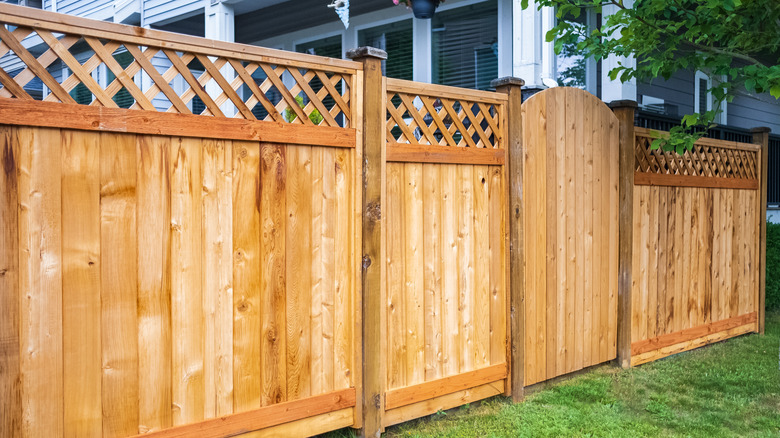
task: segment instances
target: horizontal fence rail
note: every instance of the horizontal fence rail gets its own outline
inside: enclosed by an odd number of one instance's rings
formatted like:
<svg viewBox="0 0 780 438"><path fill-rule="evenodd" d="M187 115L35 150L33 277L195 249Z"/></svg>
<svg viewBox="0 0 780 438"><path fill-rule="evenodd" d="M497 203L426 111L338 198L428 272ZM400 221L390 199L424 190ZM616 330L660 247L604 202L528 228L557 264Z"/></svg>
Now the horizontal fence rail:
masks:
<svg viewBox="0 0 780 438"><path fill-rule="evenodd" d="M642 128L635 128L636 137L635 152L635 183L642 185L671 185L720 187L758 189L759 180L759 147L753 144L701 138L692 149L687 150L681 155L674 152L651 147L652 141L660 136L661 132Z"/></svg>

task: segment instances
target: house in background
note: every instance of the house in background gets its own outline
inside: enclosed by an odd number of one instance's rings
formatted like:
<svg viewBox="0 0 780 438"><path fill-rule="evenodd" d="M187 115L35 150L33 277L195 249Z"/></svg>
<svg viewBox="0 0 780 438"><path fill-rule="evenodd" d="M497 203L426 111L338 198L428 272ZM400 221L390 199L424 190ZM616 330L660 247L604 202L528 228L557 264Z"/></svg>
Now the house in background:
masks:
<svg viewBox="0 0 780 438"><path fill-rule="evenodd" d="M582 87L606 102L627 99L640 103L636 125L657 129L668 129L679 122L682 115L712 109L713 99L706 91L716 79L698 71L679 72L668 80L622 83L608 79L608 72L619 63L634 62L629 59L613 57L603 61L585 60L572 46L555 55L552 42L545 42L544 35L556 22L554 10L546 8L539 11L533 5L524 11L520 6L521 0L448 0L440 5L432 20L413 19L411 11L388 0L351 0L350 24L347 29L325 0L18 0L9 2L62 13L221 40L340 58L351 48L367 45L384 49L389 55L383 66L388 77L487 90L492 79L505 76L523 77L529 93L555 84ZM768 94L752 95L745 93L723 107L719 127L710 132L711 136L738 141L750 141L749 129L758 126L769 126L774 133L780 134L780 103ZM768 202L768 216L780 221L780 136L772 136L770 141ZM578 25L594 28L605 18L590 11L577 18ZM160 56L154 60L160 69L167 68L167 60ZM613 12L608 5L603 14ZM199 105L198 98L191 105Z"/></svg>

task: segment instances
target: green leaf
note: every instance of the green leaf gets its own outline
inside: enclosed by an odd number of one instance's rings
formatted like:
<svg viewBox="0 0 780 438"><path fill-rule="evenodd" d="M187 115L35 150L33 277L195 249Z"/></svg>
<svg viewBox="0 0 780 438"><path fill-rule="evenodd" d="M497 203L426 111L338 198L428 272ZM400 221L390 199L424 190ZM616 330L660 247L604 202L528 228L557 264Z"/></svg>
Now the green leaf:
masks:
<svg viewBox="0 0 780 438"><path fill-rule="evenodd" d="M780 99L780 84L776 84L772 86L770 90L770 94L777 99Z"/></svg>

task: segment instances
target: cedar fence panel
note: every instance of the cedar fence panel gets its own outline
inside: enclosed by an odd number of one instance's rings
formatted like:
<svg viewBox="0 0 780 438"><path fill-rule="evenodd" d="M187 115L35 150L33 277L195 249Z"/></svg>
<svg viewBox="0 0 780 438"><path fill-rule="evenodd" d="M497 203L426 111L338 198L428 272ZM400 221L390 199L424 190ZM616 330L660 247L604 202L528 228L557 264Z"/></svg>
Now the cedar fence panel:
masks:
<svg viewBox="0 0 780 438"><path fill-rule="evenodd" d="M632 366L758 329L759 265L759 225L762 220L759 195L760 169L760 145L703 139L683 155L650 148L651 139L661 134L636 127L634 206L631 339Z"/></svg>
<svg viewBox="0 0 780 438"><path fill-rule="evenodd" d="M505 94L472 91L397 80L386 79L387 145L385 216L385 242L386 262L384 339L387 375L384 426L394 424L505 392L507 373L507 246L505 157Z"/></svg>
<svg viewBox="0 0 780 438"><path fill-rule="evenodd" d="M13 73L0 71L0 140L3 153L2 244L2 408L0 436L137 436L232 436L257 430L278 435L314 434L359 424L358 392L361 376L359 275L360 171L361 153L354 122L358 117L356 89L362 65L145 30L37 11L33 20L23 8L0 4L2 55L18 57L23 68ZM24 87L36 77L52 92L35 101ZM110 69L116 78L109 84L91 78L96 68ZM122 90L133 97L131 108L119 108L113 97ZM134 60L124 68L115 63L114 54L127 51ZM162 73L150 63L154 57L165 57L171 66ZM90 102L76 102L76 87L90 95ZM92 50L78 62L69 49ZM177 92L168 85L180 78L188 85ZM204 112L193 112L195 96L206 105Z"/></svg>
<svg viewBox="0 0 780 438"><path fill-rule="evenodd" d="M582 90L571 88L552 88L537 94L523 103L522 111L524 155L523 174L524 199L525 327L525 386L614 359L616 354L618 215L617 191L618 171L618 126L616 117L603 102Z"/></svg>

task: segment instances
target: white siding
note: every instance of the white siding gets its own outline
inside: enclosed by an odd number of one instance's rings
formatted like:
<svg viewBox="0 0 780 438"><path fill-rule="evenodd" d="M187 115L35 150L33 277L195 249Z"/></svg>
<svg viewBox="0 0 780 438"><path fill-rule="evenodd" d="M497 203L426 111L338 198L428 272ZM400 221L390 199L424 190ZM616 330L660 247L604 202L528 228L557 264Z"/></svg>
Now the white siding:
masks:
<svg viewBox="0 0 780 438"><path fill-rule="evenodd" d="M100 20L106 20L113 17L113 0L57 0L57 12L80 16ZM46 0L44 4L45 8L51 10L51 0Z"/></svg>
<svg viewBox="0 0 780 438"><path fill-rule="evenodd" d="M147 25L156 24L160 24L181 19L198 12L206 6L206 0L144 0L144 23Z"/></svg>

